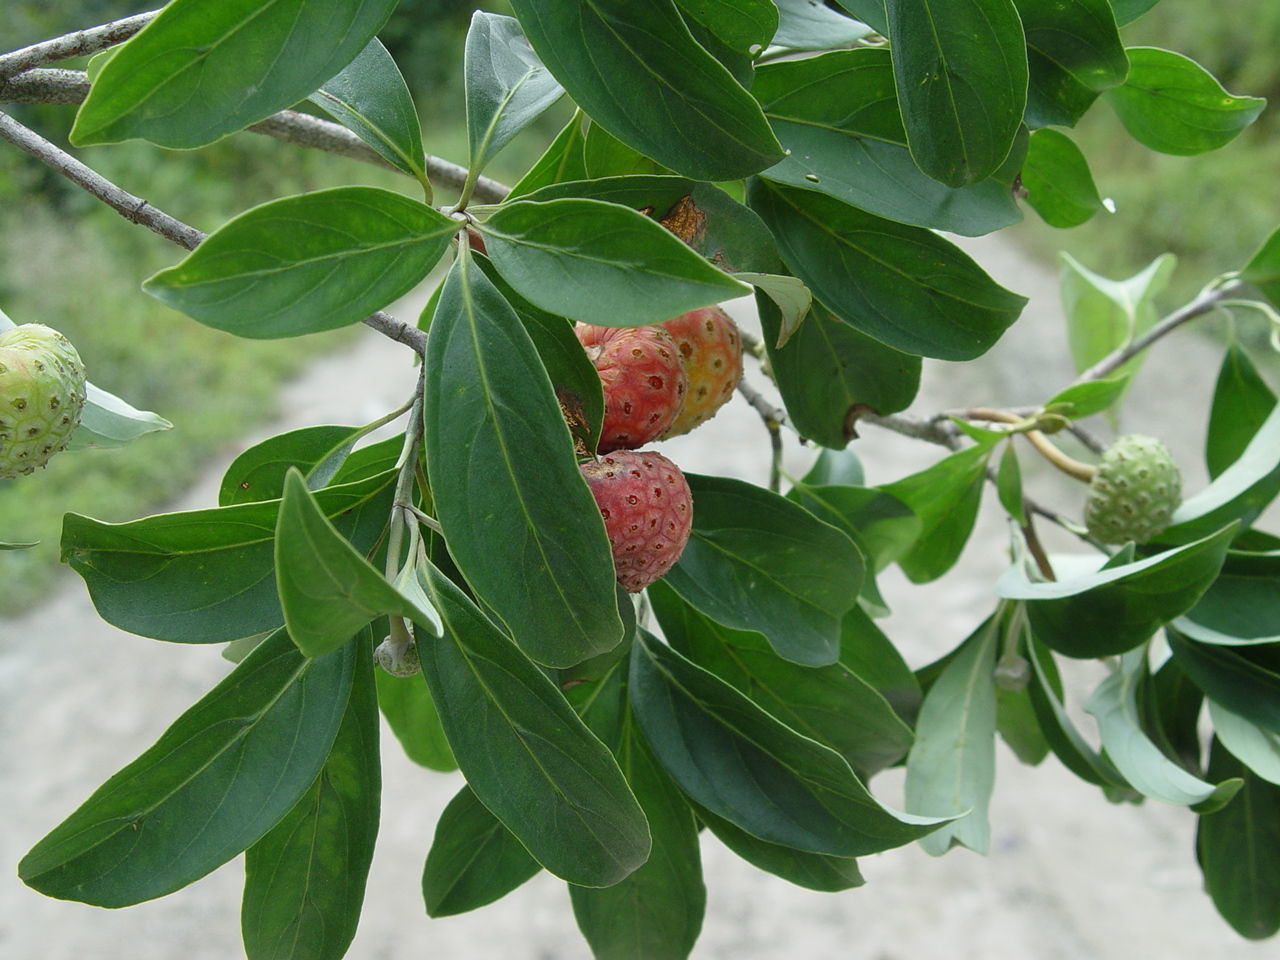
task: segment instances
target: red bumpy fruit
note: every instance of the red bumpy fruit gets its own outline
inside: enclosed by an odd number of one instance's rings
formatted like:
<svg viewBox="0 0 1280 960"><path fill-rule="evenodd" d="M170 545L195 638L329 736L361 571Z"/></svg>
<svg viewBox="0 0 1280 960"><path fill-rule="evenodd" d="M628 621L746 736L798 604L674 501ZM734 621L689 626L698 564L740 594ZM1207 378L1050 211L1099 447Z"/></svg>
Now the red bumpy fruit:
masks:
<svg viewBox="0 0 1280 960"><path fill-rule="evenodd" d="M629 592L638 592L664 575L678 560L690 535L692 516L692 497L683 473L666 457L647 451L619 451L581 465L581 469L603 516L614 559L618 582Z"/></svg>
<svg viewBox="0 0 1280 960"><path fill-rule="evenodd" d="M621 449L635 449L661 435L677 418L685 398L688 381L676 344L670 335L658 326L615 328L577 323L574 330L600 375L604 391L605 413L598 450L603 453Z"/></svg>
<svg viewBox="0 0 1280 960"><path fill-rule="evenodd" d="M687 433L712 417L732 396L741 378L743 368L741 339L735 321L720 307L709 307L691 311L660 324L675 339L688 379L688 388L683 406L673 423L658 439L664 439Z"/></svg>

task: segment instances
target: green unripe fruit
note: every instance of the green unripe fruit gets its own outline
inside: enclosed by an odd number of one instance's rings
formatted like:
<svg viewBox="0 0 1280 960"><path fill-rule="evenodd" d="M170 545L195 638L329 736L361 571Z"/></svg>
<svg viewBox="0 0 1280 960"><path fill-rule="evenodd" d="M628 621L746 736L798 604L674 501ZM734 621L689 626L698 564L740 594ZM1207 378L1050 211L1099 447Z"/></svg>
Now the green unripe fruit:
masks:
<svg viewBox="0 0 1280 960"><path fill-rule="evenodd" d="M0 333L0 479L12 479L44 466L54 454L66 448L79 422L87 393L84 366L75 348L65 336L41 324L26 324Z"/></svg>
<svg viewBox="0 0 1280 960"><path fill-rule="evenodd" d="M1167 527L1175 510L1181 502L1181 475L1167 448L1157 439L1140 435L1129 435L1118 439L1106 450L1090 486L1085 509L1085 521L1089 534L1104 543L1119 544L1128 542L1145 543Z"/></svg>

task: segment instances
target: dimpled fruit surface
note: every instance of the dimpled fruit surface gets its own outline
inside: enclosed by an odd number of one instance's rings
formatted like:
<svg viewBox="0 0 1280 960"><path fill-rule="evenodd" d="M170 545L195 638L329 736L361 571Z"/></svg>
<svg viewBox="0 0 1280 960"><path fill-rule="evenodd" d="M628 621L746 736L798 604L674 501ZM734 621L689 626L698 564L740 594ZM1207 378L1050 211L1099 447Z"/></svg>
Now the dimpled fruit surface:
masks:
<svg viewBox="0 0 1280 960"><path fill-rule="evenodd" d="M690 535L693 508L690 490L682 472L666 457L647 451L617 451L581 465L581 469L603 516L614 559L618 582L629 592L638 592L664 575L678 560Z"/></svg>
<svg viewBox="0 0 1280 960"><path fill-rule="evenodd" d="M1130 541L1141 544L1146 542L1166 528L1181 500L1181 475L1168 450L1159 439L1136 434L1118 438L1105 452L1096 474L1091 482L1085 509L1086 525L1090 534L1105 543L1120 544Z"/></svg>
<svg viewBox="0 0 1280 960"><path fill-rule="evenodd" d="M36 468L45 466L53 455L66 448L79 422L86 395L85 370L77 351L65 336L42 324L25 324L0 333L0 479L10 479L32 473Z"/></svg>
<svg viewBox="0 0 1280 960"><path fill-rule="evenodd" d="M601 453L621 449L635 449L663 434L675 420L683 405L688 382L674 339L659 326L615 328L577 323L574 330L600 375L604 394L605 412L598 449Z"/></svg>
<svg viewBox="0 0 1280 960"><path fill-rule="evenodd" d="M661 325L675 339L688 379L688 389L683 406L675 420L659 439L685 434L712 417L732 396L742 376L743 367L741 339L736 322L719 306L699 309L665 321Z"/></svg>

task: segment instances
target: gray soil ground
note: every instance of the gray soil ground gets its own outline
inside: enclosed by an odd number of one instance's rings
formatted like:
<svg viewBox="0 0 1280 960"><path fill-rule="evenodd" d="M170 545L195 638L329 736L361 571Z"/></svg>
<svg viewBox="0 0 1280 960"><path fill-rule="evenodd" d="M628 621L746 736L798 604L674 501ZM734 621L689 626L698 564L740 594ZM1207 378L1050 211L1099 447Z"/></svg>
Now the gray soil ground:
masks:
<svg viewBox="0 0 1280 960"><path fill-rule="evenodd" d="M1194 816L1160 804L1114 807L1051 759L1035 770L1021 765L1002 746L992 811L993 845L986 859L960 849L937 861L913 847L865 859L866 887L838 895L811 893L752 869L710 839L703 840L709 906L695 960L788 958L1108 960L1275 957L1276 946L1244 944L1218 919L1202 890L1192 847ZM155 740L175 716L231 668L213 649L159 643L121 633L98 620L79 581L71 576L47 605L17 620L0 621L0 859L0 956L10 960L229 960L239 955L238 918L242 865L237 859L177 895L113 912L45 899L20 884L13 871L22 854L108 776ZM471 960L586 960L589 955L573 925L563 884L544 874L496 905L463 917L432 921L423 914L418 879L437 816L459 785L458 775L432 774L407 762L388 733L385 739L384 819L361 928L349 955L357 960L435 957ZM980 368L932 364L915 412L986 403L1038 403L1070 379L1054 275L1004 240L972 243L975 255L999 281L1033 298L1028 315ZM887 574L882 585L896 612L884 625L916 666L956 644L991 608L990 584L1006 563L1004 526L989 495L978 531L956 570L925 591ZM414 381L404 350L370 333L347 355L322 362L283 392L280 421L260 436L311 423L365 422L398 405ZM1163 434L1186 466L1198 465L1203 418L1218 359L1196 336L1180 336L1157 348L1126 413L1124 429ZM663 450L687 469L765 481L768 444L756 414L738 401L696 434L670 443ZM867 428L856 445L873 484L925 467L940 455L937 449ZM173 509L196 509L215 503L217 479L238 448L229 450ZM1036 472L1030 482L1037 495L1071 510L1080 491ZM901 803L901 779L892 771L872 784L885 801ZM812 453L793 449L788 465L802 471ZM1186 486L1193 491L1204 481L1192 468ZM1084 691L1092 678L1087 672L1073 681Z"/></svg>

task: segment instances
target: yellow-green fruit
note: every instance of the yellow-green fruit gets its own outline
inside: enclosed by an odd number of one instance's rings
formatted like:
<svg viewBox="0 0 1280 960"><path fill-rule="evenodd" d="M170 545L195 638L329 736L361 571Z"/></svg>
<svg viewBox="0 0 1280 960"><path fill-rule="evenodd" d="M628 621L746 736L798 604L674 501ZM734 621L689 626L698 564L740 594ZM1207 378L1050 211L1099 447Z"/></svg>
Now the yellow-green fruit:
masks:
<svg viewBox="0 0 1280 960"><path fill-rule="evenodd" d="M71 342L59 332L40 324L27 324L0 332L0 479L12 479L44 466L55 453L65 449L80 420L86 394L86 383L83 363Z"/></svg>
<svg viewBox="0 0 1280 960"><path fill-rule="evenodd" d="M1091 535L1104 543L1119 544L1128 542L1145 543L1164 530L1181 501L1181 475L1167 448L1157 439L1140 435L1129 435L1118 439L1104 452L1102 461L1090 485L1085 512L1086 527Z"/></svg>

